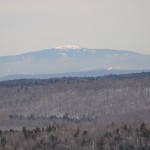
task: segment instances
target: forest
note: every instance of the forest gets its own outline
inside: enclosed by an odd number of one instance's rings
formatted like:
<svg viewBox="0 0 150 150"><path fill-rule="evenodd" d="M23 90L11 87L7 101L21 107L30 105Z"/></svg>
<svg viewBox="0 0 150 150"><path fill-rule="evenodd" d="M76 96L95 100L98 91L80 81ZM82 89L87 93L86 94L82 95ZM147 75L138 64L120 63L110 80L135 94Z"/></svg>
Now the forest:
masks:
<svg viewBox="0 0 150 150"><path fill-rule="evenodd" d="M150 116L149 118L150 110L150 72L144 72L140 73L121 75L110 75L102 77L75 77L44 79L24 79L5 81L0 81L0 150L47 150L52 149L61 150L88 150L92 149L99 150L150 150Z"/></svg>
<svg viewBox="0 0 150 150"><path fill-rule="evenodd" d="M99 124L95 124L91 122L82 123L78 124L73 123L69 124L65 124L61 125L57 124L50 125L44 128L39 128L37 127L33 129L28 129L25 127L22 128L22 130L16 130L12 129L3 131L0 130L0 150L150 150L150 126L144 122L140 124L134 123L130 124L124 123L118 124L112 123L109 125L104 126Z"/></svg>

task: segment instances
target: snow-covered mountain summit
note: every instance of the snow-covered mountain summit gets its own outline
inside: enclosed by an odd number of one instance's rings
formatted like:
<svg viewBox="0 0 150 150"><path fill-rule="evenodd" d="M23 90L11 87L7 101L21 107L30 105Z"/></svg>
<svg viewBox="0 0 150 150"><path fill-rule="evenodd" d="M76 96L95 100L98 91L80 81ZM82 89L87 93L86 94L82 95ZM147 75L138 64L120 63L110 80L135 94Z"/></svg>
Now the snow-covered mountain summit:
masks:
<svg viewBox="0 0 150 150"><path fill-rule="evenodd" d="M72 45L71 44L67 45L64 45L55 47L55 49L80 49L80 47L76 45Z"/></svg>

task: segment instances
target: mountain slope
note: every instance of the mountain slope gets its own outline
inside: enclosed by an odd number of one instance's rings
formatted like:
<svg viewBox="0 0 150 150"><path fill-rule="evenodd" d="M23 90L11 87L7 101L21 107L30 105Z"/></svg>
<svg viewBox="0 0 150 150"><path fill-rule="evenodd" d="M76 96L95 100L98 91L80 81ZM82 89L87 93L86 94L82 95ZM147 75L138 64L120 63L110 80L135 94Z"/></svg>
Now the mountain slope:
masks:
<svg viewBox="0 0 150 150"><path fill-rule="evenodd" d="M109 49L98 49L78 48L71 47L67 48L63 48L57 47L59 48L55 48L43 50L35 52L31 52L19 55L13 56L1 56L0 59L0 77L9 75L18 74L29 74L27 75L36 74L51 74L69 72L76 72L94 70L139 70L150 69L150 56L128 51L121 51Z"/></svg>

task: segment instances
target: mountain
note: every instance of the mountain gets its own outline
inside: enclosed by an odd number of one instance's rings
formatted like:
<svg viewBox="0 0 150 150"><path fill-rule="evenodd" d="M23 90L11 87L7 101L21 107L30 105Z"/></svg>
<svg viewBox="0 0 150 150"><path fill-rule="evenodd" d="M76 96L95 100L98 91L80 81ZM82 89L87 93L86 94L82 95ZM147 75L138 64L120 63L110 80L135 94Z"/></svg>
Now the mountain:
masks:
<svg viewBox="0 0 150 150"><path fill-rule="evenodd" d="M146 55L134 52L109 49L95 49L81 48L77 46L68 45L66 46L62 46L54 48L42 50L41 51L24 53L24 54L9 56L0 56L0 77L1 77L18 74L30 75L37 74L55 74L69 72L84 72L94 70L145 70L150 69L150 55Z"/></svg>

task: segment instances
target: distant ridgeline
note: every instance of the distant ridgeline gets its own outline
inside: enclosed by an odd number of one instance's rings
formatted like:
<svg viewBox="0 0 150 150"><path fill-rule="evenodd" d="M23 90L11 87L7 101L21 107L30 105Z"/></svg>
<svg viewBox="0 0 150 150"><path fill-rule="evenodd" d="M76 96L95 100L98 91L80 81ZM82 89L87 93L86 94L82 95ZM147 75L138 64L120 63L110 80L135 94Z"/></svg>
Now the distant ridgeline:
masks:
<svg viewBox="0 0 150 150"><path fill-rule="evenodd" d="M42 79L17 79L5 81L0 81L0 86L8 87L23 86L41 85L49 84L50 83L54 83L65 82L78 81L76 82L80 81L83 82L81 81L96 80L105 80L109 79L110 81L110 79L114 80L127 79L137 78L150 77L150 72L143 72L141 73L133 73L129 74L113 75L108 75L96 77L62 77L58 78Z"/></svg>

